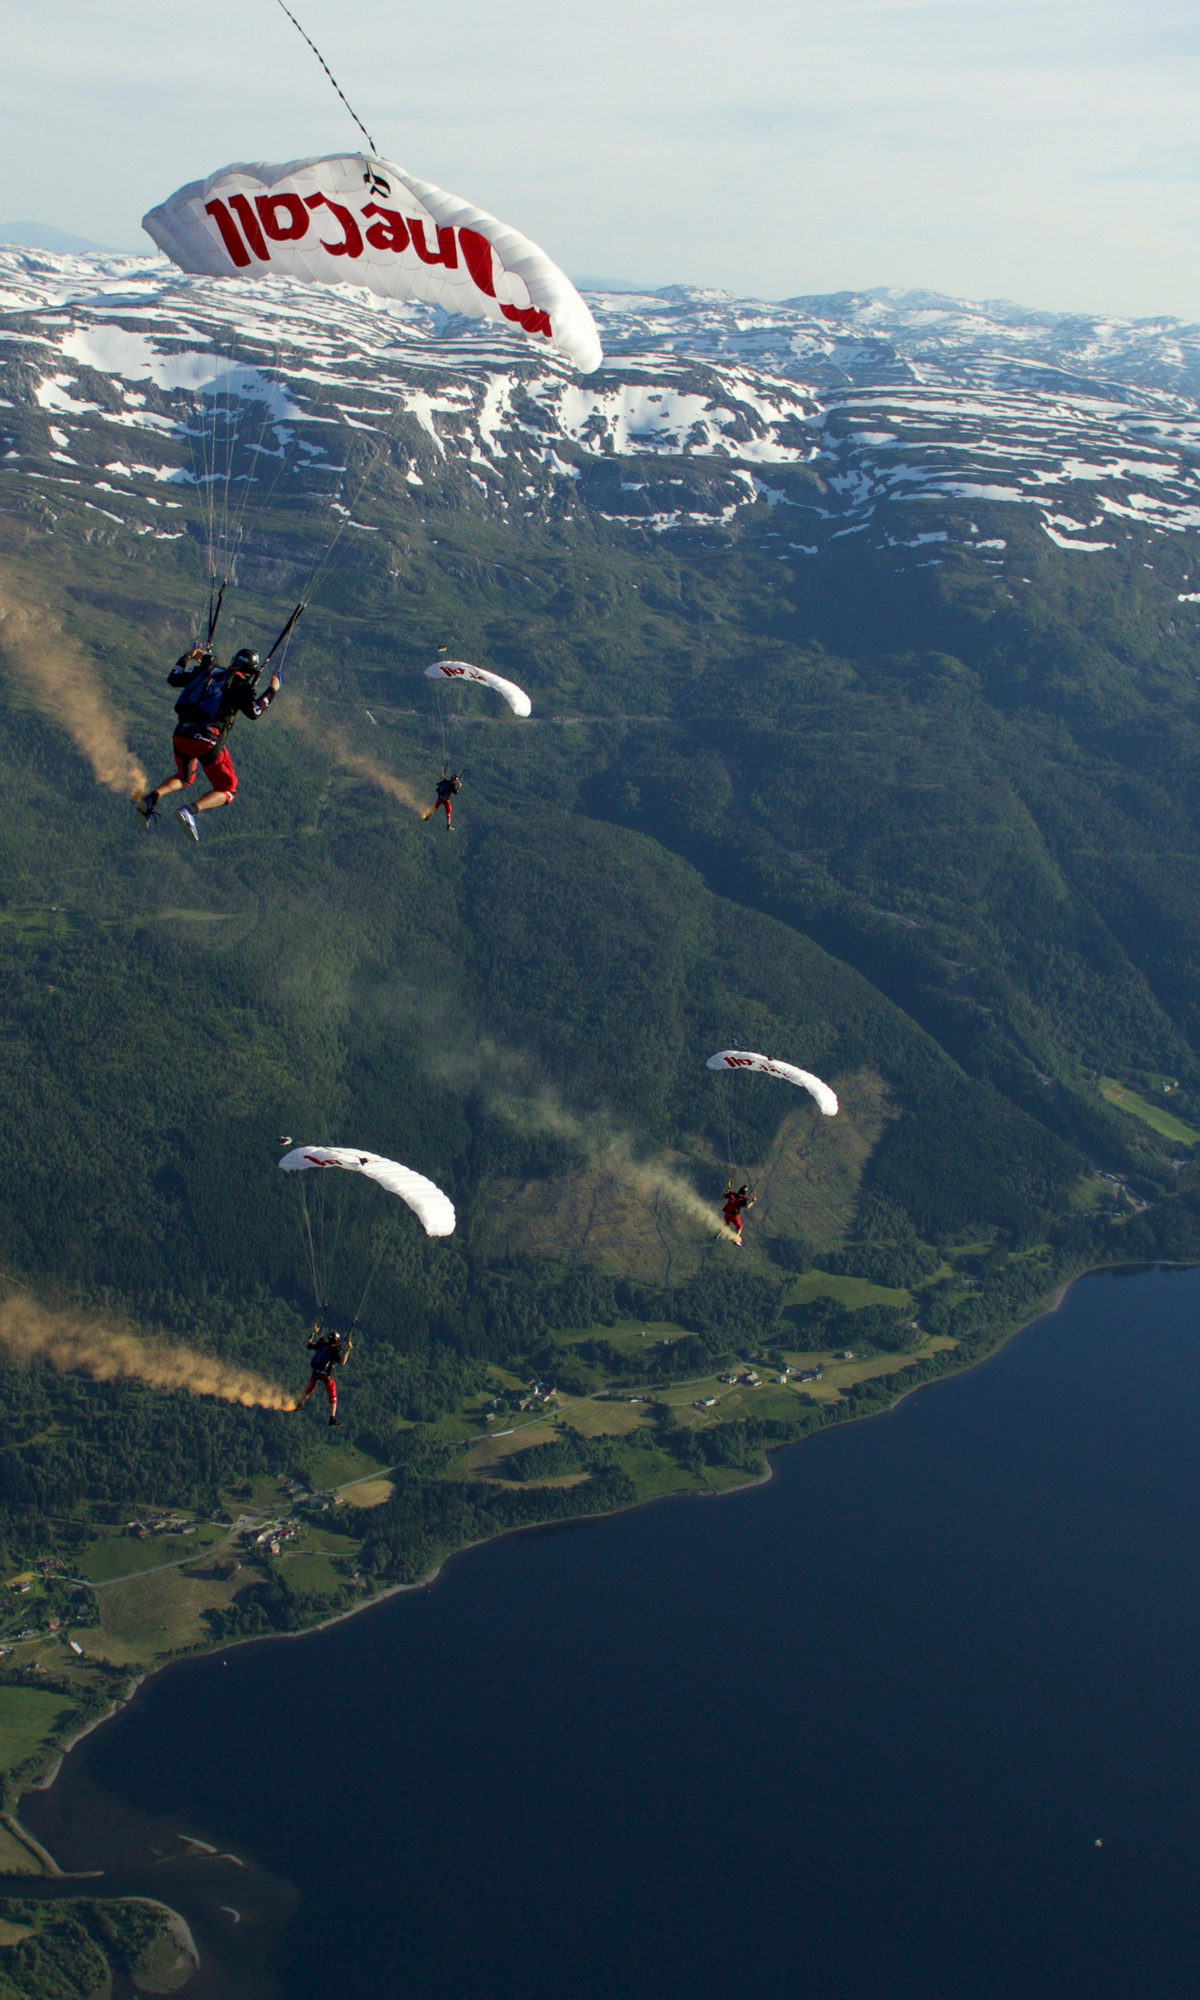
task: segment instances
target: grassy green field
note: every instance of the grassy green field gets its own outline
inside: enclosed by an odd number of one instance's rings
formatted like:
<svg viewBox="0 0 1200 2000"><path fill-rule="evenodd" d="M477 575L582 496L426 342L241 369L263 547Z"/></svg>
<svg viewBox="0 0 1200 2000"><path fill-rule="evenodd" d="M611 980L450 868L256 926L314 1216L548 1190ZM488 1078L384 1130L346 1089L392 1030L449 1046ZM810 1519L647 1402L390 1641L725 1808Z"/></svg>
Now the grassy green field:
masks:
<svg viewBox="0 0 1200 2000"><path fill-rule="evenodd" d="M313 1486L322 1490L343 1487L357 1480L373 1477L386 1471L386 1467L377 1459L351 1445L338 1444L321 1450L313 1465L311 1474Z"/></svg>
<svg viewBox="0 0 1200 2000"><path fill-rule="evenodd" d="M871 1305L884 1305L902 1309L912 1307L912 1294L907 1290L880 1286L860 1277L827 1274L818 1270L810 1270L802 1275L789 1289L785 1298L785 1304L806 1304L819 1297L831 1298L850 1311Z"/></svg>
<svg viewBox="0 0 1200 2000"><path fill-rule="evenodd" d="M395 1490L393 1482L381 1476L350 1483L347 1487L339 1489L339 1495L359 1509L369 1510L385 1503L391 1498Z"/></svg>
<svg viewBox="0 0 1200 2000"><path fill-rule="evenodd" d="M558 1337L564 1346L571 1346L590 1339L602 1339L623 1354L637 1356L644 1351L647 1344L674 1341L684 1336L685 1330L676 1323L665 1320L643 1321L629 1319L616 1321L613 1325L599 1324L578 1331L572 1330Z"/></svg>
<svg viewBox="0 0 1200 2000"><path fill-rule="evenodd" d="M216 1523L199 1523L194 1535L173 1534L152 1536L143 1541L127 1534L97 1538L78 1560L78 1573L94 1583L101 1583L138 1574L172 1562L184 1562L198 1556L228 1535L228 1528Z"/></svg>
<svg viewBox="0 0 1200 2000"><path fill-rule="evenodd" d="M302 1545L304 1549L332 1555L349 1556L356 1554L358 1544L355 1539L335 1529L306 1525L302 1531Z"/></svg>
<svg viewBox="0 0 1200 2000"><path fill-rule="evenodd" d="M29 1847L12 1832L9 1826L0 1821L0 1875L8 1874L23 1875L43 1873L43 1864Z"/></svg>
<svg viewBox="0 0 1200 2000"><path fill-rule="evenodd" d="M1149 1101L1115 1079L1104 1077L1100 1079L1101 1093L1108 1102L1137 1118L1174 1143L1190 1147L1200 1143L1200 1132L1176 1117L1161 1104Z"/></svg>
<svg viewBox="0 0 1200 2000"><path fill-rule="evenodd" d="M0 1772L13 1769L36 1751L47 1735L71 1710L71 1703L58 1693L19 1686L2 1686L0 1690Z"/></svg>
<svg viewBox="0 0 1200 2000"><path fill-rule="evenodd" d="M202 1615L205 1609L227 1607L238 1589L254 1579L254 1574L239 1567L227 1579L194 1578L174 1568L111 1583L98 1594L102 1625L74 1633L86 1656L138 1672L184 1649L204 1644L212 1637Z"/></svg>
<svg viewBox="0 0 1200 2000"><path fill-rule="evenodd" d="M287 1549L279 1560L291 1590L299 1592L312 1592L328 1595L340 1589L346 1579L334 1565L329 1555L318 1551L302 1551L294 1553Z"/></svg>

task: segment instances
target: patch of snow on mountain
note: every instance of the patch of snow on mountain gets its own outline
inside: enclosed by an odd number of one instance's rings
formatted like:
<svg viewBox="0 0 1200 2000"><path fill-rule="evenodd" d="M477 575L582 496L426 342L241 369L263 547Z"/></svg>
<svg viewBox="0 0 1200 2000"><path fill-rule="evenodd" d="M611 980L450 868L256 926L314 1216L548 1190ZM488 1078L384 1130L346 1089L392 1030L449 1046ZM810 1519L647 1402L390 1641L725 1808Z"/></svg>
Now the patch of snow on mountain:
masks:
<svg viewBox="0 0 1200 2000"><path fill-rule="evenodd" d="M923 531L897 508L1034 505L1054 546L1081 553L1114 546L1093 537L1100 523L1179 533L1200 528L1200 329L1167 319L1133 321L1031 312L1003 301L953 301L930 293L879 291L765 303L694 287L590 297L610 361L588 380L489 323L460 321L427 306L378 300L353 287L185 278L159 258L0 251L0 384L6 409L0 455L13 487L36 477L69 483L54 467L66 461L98 494L112 490L101 474L154 484L211 479L196 458L214 425L240 458L237 479L301 492L317 470L327 494L351 431L401 441L400 418L411 417L434 449L398 470L410 486L451 481L459 505L500 509L517 500L557 514L578 505L628 530L758 529L783 505L795 510L804 554L886 517L882 546L915 550L934 533L1002 557L1006 539L974 525ZM158 466L118 457L129 429L154 434Z"/></svg>

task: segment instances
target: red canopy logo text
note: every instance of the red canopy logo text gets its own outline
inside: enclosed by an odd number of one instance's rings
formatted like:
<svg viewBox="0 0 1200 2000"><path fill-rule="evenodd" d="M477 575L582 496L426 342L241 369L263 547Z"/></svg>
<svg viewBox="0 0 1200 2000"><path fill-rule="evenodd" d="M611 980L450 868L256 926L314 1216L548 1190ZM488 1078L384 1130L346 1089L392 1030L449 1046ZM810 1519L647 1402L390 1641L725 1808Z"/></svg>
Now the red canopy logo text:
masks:
<svg viewBox="0 0 1200 2000"><path fill-rule="evenodd" d="M464 268L479 291L498 304L501 315L528 333L552 337L549 314L533 306L522 308L498 301L493 276L492 245L479 231L466 227L437 226L434 244L427 239L427 223L371 201L356 215L349 207L320 193L303 197L293 192L275 192L250 198L241 193L208 201L204 211L213 219L235 269L247 269L253 261L271 263L271 242L286 243L303 240L313 225L313 211L325 209L342 232L336 240L319 239L327 255L352 261L362 257L367 243L375 250L400 255L411 249L422 263L451 269Z"/></svg>

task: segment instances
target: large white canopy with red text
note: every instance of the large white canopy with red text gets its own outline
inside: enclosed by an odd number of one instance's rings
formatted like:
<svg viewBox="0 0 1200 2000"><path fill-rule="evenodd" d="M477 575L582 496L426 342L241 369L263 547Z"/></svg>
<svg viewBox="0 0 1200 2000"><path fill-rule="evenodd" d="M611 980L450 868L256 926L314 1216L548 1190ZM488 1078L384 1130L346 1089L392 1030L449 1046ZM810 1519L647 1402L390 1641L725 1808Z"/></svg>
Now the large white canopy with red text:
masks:
<svg viewBox="0 0 1200 2000"><path fill-rule="evenodd" d="M310 282L358 284L386 298L428 302L449 312L513 327L562 354L584 373L596 369L603 358L600 340L590 311L564 272L531 240L483 210L387 162L362 154L340 154L279 165L235 163L179 190L143 218L143 226L161 250L186 272L215 277L284 275Z"/></svg>
<svg viewBox="0 0 1200 2000"><path fill-rule="evenodd" d="M425 669L426 677L444 682L470 682L491 688L499 694L514 714L523 717L530 716L532 706L530 698L517 684L486 669L482 669L467 662L454 660L438 660Z"/></svg>
<svg viewBox="0 0 1200 2000"><path fill-rule="evenodd" d="M292 1148L278 1163L283 1172L294 1173L332 1169L361 1174L377 1183L388 1192L399 1196L416 1214L428 1235L445 1236L453 1232L456 1220L454 1207L447 1196L430 1180L400 1163L358 1148L312 1145Z"/></svg>
<svg viewBox="0 0 1200 2000"><path fill-rule="evenodd" d="M806 1090L812 1095L824 1115L831 1116L838 1112L838 1100L832 1089L818 1077L791 1064L754 1052L742 1050L724 1050L707 1059L706 1067L713 1070L756 1073L774 1077Z"/></svg>

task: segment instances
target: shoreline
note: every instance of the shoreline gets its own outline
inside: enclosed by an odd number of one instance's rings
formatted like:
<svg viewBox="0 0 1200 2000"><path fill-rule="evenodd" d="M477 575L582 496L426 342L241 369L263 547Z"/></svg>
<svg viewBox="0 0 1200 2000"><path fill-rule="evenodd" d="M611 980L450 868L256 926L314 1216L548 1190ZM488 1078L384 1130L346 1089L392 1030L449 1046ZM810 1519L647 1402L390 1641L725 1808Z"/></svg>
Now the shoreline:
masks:
<svg viewBox="0 0 1200 2000"><path fill-rule="evenodd" d="M721 1501L769 1484L775 1475L774 1462L776 1455L807 1443L836 1426L824 1424L808 1434L764 1447L765 1468L718 1492L681 1491L654 1495L577 1517L569 1522L528 1522L463 1544L442 1556L426 1574L412 1582L394 1583L298 1631L246 1634L224 1643L186 1653L134 1678L126 1694L113 1700L105 1712L92 1718L58 1747L46 1772L22 1786L15 1806L5 1815L15 1836L44 1862L47 1873L56 1879L85 1881L103 1879L103 1871L65 1871L22 1822L19 1804L27 1794L49 1791L58 1778L65 1758L89 1735L131 1704L145 1682L173 1668L251 1645L302 1641L403 1594L432 1588L450 1563L474 1551L514 1536L579 1527L669 1501ZM1200 1268L1197 1260L1139 1259L1092 1265L1063 1280L1040 1308L1006 1332L986 1354L933 1380L922 1381L898 1392L885 1409L865 1411L842 1420L851 1424L888 1418L913 1396L983 1366L1029 1328L1057 1313L1071 1289L1083 1279L1108 1273Z"/></svg>

